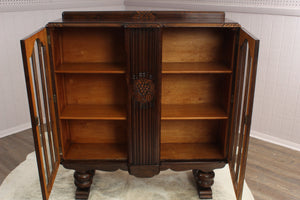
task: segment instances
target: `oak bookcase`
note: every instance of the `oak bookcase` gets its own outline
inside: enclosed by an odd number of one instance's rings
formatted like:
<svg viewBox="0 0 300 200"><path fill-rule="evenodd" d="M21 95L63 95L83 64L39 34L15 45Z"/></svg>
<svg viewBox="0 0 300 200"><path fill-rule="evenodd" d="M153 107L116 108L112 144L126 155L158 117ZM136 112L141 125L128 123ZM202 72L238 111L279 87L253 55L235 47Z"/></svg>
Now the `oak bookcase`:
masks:
<svg viewBox="0 0 300 200"><path fill-rule="evenodd" d="M108 12L64 12L62 20L48 23L46 27L25 39L21 43L34 138L43 198L48 200L59 165L75 170L76 199L87 199L95 170L113 171L119 169L126 170L132 175L139 177L151 177L163 170L170 169L177 171L192 169L200 198L212 198L211 186L214 178L213 170L229 164L237 199L241 199L246 163L253 101L259 41L242 29L238 23L225 19L224 12L153 11L110 11Z"/></svg>

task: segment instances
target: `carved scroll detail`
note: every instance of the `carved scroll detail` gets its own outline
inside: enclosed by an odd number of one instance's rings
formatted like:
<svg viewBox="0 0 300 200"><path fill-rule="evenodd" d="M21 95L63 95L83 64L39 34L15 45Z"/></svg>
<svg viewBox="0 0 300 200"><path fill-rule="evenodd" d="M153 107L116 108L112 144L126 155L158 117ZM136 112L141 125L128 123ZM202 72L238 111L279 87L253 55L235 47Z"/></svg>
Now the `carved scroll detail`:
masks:
<svg viewBox="0 0 300 200"><path fill-rule="evenodd" d="M145 20L154 20L156 18L151 11L137 11L137 12L133 17L134 19Z"/></svg>

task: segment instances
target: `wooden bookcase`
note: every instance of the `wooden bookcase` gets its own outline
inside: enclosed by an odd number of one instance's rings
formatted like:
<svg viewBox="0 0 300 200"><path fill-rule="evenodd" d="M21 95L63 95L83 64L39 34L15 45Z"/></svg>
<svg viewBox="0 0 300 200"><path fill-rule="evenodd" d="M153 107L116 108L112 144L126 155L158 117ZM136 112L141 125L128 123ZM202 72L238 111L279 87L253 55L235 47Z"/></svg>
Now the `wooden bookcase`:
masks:
<svg viewBox="0 0 300 200"><path fill-rule="evenodd" d="M177 171L192 169L200 198L212 198L213 170L229 164L237 199L241 199L246 163L250 129L259 41L243 30L239 24L225 19L224 12L142 11L112 11L110 12L64 12L62 21L50 22L47 26L21 42L28 96L42 192L44 200L48 199L60 163L66 168L75 169L76 199L87 199L95 170L113 171L119 169L125 170L136 177L151 177L163 170L170 169Z"/></svg>

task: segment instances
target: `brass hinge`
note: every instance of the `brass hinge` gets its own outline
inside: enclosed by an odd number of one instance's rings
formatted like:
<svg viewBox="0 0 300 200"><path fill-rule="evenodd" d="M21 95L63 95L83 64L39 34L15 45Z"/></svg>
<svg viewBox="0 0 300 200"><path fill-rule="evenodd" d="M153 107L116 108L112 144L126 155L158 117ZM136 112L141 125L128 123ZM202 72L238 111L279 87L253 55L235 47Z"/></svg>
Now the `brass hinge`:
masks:
<svg viewBox="0 0 300 200"><path fill-rule="evenodd" d="M57 97L56 94L53 94L53 101L56 105L57 101Z"/></svg>
<svg viewBox="0 0 300 200"><path fill-rule="evenodd" d="M39 124L39 118L37 117L35 117L34 121L35 119L34 123L35 121L35 126L38 126Z"/></svg>
<svg viewBox="0 0 300 200"><path fill-rule="evenodd" d="M51 43L51 39L49 34L47 34L47 42L49 46Z"/></svg>
<svg viewBox="0 0 300 200"><path fill-rule="evenodd" d="M230 100L231 103L235 102L234 101L234 94L232 94Z"/></svg>
<svg viewBox="0 0 300 200"><path fill-rule="evenodd" d="M249 116L247 115L245 115L244 120L244 124L247 125L249 120Z"/></svg>

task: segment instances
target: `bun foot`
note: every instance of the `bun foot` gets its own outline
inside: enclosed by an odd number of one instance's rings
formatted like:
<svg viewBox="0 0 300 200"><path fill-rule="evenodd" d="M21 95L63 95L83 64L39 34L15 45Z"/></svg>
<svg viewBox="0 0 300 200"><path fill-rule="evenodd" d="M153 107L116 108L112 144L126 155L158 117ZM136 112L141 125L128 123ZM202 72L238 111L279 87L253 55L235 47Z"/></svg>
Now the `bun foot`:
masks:
<svg viewBox="0 0 300 200"><path fill-rule="evenodd" d="M79 170L74 172L74 182L77 188L75 194L75 199L78 200L87 200L89 196L90 191L90 187L92 183L93 177L95 173L95 170L81 171L80 172Z"/></svg>
<svg viewBox="0 0 300 200"><path fill-rule="evenodd" d="M211 186L213 185L214 181L214 179L215 175L213 171L209 172L204 172L200 170L196 169L194 169L193 172L194 177L197 185L197 189L198 193L200 199L212 199L212 193Z"/></svg>

